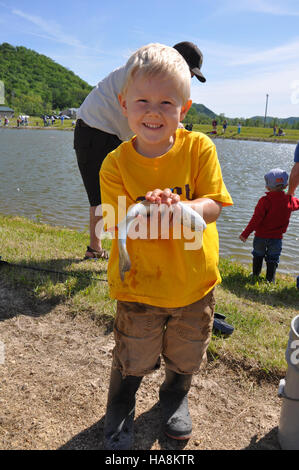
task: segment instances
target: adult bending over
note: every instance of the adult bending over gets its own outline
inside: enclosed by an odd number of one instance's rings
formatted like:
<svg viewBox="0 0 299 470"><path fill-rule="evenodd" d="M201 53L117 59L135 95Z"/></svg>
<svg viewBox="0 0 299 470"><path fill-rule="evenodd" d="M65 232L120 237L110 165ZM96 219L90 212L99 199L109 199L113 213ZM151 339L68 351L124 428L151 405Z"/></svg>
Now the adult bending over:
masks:
<svg viewBox="0 0 299 470"><path fill-rule="evenodd" d="M101 81L97 85L86 98L79 109L77 115L77 121L74 134L74 144L79 168L87 194L90 206L89 213L89 221L90 243L85 254L85 259L94 258L108 259L108 253L102 249L100 234L102 230L102 216L96 209L101 203L99 173L102 163L107 154L119 146L122 142L130 139L133 135L126 118L122 113L118 97L126 75L126 68L124 66L115 70ZM204 56L194 43L182 42L174 46L187 62L192 76L196 76L201 83L206 81L200 70Z"/></svg>

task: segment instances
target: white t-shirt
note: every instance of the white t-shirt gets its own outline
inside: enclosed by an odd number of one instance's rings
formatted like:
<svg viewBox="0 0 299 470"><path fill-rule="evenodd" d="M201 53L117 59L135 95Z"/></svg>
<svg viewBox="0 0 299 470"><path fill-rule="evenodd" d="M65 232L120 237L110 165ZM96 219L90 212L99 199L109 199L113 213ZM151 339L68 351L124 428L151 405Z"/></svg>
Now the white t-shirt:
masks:
<svg viewBox="0 0 299 470"><path fill-rule="evenodd" d="M122 113L120 105L118 101L118 96L125 78L126 70L124 66L115 70L97 84L97 86L91 91L82 104L77 113L77 118L82 119L85 123L91 127L99 129L108 133L116 135L122 141L129 140L133 135L133 133L129 127L127 119Z"/></svg>

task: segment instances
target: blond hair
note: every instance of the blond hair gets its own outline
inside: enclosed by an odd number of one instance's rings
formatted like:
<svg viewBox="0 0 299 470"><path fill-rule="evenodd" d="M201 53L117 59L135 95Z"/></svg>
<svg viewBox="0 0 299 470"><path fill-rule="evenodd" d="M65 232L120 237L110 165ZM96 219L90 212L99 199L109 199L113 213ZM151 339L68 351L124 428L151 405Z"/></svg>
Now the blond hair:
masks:
<svg viewBox="0 0 299 470"><path fill-rule="evenodd" d="M125 95L131 82L137 74L142 74L147 78L157 77L162 75L164 79L172 78L176 83L182 99L182 104L184 104L190 99L191 74L187 63L180 53L174 48L158 43L153 43L142 47L135 52L129 59L126 64L126 77L120 94Z"/></svg>

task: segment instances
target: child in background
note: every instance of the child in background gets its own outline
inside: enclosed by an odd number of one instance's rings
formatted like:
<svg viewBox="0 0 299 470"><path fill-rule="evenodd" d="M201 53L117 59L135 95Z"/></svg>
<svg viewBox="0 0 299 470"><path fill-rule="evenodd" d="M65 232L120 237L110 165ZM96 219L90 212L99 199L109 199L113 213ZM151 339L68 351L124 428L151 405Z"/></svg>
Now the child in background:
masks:
<svg viewBox="0 0 299 470"><path fill-rule="evenodd" d="M104 159L100 173L100 184L103 203L112 205L118 221L118 196L126 196L126 208L143 198L154 204L174 205L179 201L201 210L203 217L208 225L203 234L202 247L195 250L184 250L185 238L178 239L170 235L168 239L127 239L127 246L132 265L123 283L120 278L118 265L119 261L117 239L113 239L108 268L108 279L111 297L117 300L117 312L114 325L115 344L104 430L105 448L115 450L130 449L133 442L133 427L135 407L135 394L144 375L154 372L160 367L160 355L164 358L166 369L165 380L160 389L160 401L164 431L172 439L187 439L191 436L192 426L187 397L193 374L198 372L210 340L213 323L214 302L213 289L221 280L218 269L218 235L215 222L220 214L222 206L231 205L232 201L223 182L215 145L206 135L177 127L190 109L190 71L186 62L174 48L158 44L151 44L138 50L127 62L127 77L119 98L122 111L135 135L130 141L124 142ZM115 221L104 218L107 230L115 227Z"/></svg>
<svg viewBox="0 0 299 470"><path fill-rule="evenodd" d="M282 249L282 238L288 227L291 212L299 209L299 199L286 194L283 190L287 187L288 181L288 175L286 171L277 168L268 172L264 177L268 191L258 202L253 215L249 223L240 236L241 241L245 242L250 234L255 230L255 236L253 242L253 275L258 277L261 272L264 257L267 265L266 278L268 282L275 283L275 275Z"/></svg>

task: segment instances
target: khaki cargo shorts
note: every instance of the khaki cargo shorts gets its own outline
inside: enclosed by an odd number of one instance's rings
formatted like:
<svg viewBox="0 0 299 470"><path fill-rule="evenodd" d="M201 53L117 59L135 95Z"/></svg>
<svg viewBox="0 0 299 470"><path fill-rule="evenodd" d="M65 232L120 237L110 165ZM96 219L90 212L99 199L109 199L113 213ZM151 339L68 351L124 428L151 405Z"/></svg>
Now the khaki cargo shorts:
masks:
<svg viewBox="0 0 299 470"><path fill-rule="evenodd" d="M206 356L206 351L212 334L215 301L212 289L203 299L184 307L176 308L162 308L140 303L118 301L114 329L115 347L113 351L113 366L120 370L123 376L129 375L140 376L151 373L159 368L162 354L167 368L181 374L192 374L199 371L201 362Z"/></svg>

